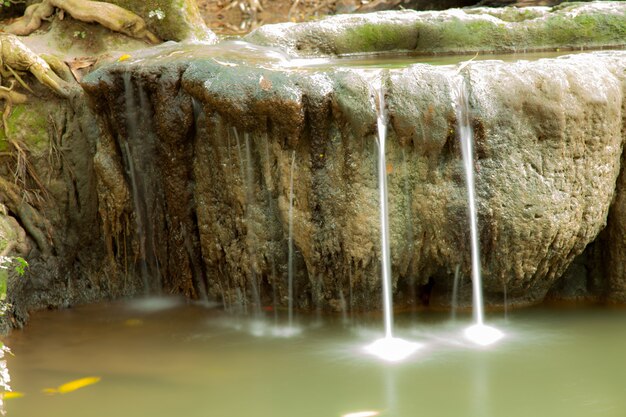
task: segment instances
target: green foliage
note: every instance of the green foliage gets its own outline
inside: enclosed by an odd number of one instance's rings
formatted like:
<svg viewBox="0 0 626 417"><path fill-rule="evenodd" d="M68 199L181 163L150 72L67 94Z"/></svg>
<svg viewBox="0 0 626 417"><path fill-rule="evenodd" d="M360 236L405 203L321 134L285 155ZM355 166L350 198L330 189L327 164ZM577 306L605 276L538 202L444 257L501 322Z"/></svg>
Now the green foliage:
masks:
<svg viewBox="0 0 626 417"><path fill-rule="evenodd" d="M25 274L25 270L29 265L27 261L23 258L18 256L14 258L14 260L17 264L15 266L15 270L19 276L23 276Z"/></svg>
<svg viewBox="0 0 626 417"><path fill-rule="evenodd" d="M12 257L4 256L0 258L0 316L5 313L9 306L5 301L7 296L8 269L11 265L18 276L23 276L27 267L29 266L28 262L22 257Z"/></svg>

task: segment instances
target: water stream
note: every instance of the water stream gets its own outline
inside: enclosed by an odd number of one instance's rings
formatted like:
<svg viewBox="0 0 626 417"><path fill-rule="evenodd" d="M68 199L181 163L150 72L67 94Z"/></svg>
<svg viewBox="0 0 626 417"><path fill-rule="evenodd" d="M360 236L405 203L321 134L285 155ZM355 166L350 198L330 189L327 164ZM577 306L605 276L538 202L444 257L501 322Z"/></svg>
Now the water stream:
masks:
<svg viewBox="0 0 626 417"><path fill-rule="evenodd" d="M118 139L122 151L123 159L131 190L132 201L134 206L135 230L139 253L137 253L145 295L159 293L161 289L161 275L157 253L153 221L150 217L150 212L156 203L156 197L148 182L152 176L150 162L155 158L145 156L154 154L149 131L143 125L151 123L151 118L148 100L143 90L140 86L136 95L132 82L130 71L123 74L124 90L124 98L126 110L126 125L127 137Z"/></svg>
<svg viewBox="0 0 626 417"><path fill-rule="evenodd" d="M458 75L456 79L456 112L458 133L461 144L462 157L466 182L471 243L471 261L473 300L473 311L474 325L467 328L466 337L481 345L488 345L502 338L503 334L498 330L484 324L484 311L479 243L474 172L474 153L473 148L474 140L473 129L471 124L468 83L465 77ZM465 68L464 63L459 68Z"/></svg>
<svg viewBox="0 0 626 417"><path fill-rule="evenodd" d="M386 149L387 119L383 81L381 80L379 85L375 85L377 117L378 141L378 177L380 208L381 240L381 266L383 293L384 329L386 338L393 338L393 316L391 266L389 239L389 223L387 182L386 163Z"/></svg>
<svg viewBox="0 0 626 417"><path fill-rule="evenodd" d="M293 312L294 304L293 275L293 254L294 250L293 245L293 207L294 193L293 184L295 164L295 150L292 154L290 169L290 182L289 201L288 224L288 324L289 328L293 328L294 322Z"/></svg>
<svg viewBox="0 0 626 417"><path fill-rule="evenodd" d="M381 270L383 305L384 337L364 347L367 352L384 360L392 362L402 361L415 352L420 346L416 343L407 341L393 336L393 312L391 264L389 230L389 221L386 162L387 118L387 113L385 101L384 72L378 78L370 82L370 87L373 93L374 105L377 117L377 132L378 156L377 160L380 209L381 241Z"/></svg>

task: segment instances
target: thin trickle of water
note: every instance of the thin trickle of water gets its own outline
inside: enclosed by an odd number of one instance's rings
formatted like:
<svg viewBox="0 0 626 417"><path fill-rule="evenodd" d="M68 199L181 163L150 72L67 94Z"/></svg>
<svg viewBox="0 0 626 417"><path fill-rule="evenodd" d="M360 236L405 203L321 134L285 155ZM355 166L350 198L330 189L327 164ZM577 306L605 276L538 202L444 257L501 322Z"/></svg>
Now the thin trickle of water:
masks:
<svg viewBox="0 0 626 417"><path fill-rule="evenodd" d="M354 302L353 289L352 266L350 264L348 267L349 290L349 314L350 320L352 323L353 319L353 306Z"/></svg>
<svg viewBox="0 0 626 417"><path fill-rule="evenodd" d="M267 133L263 138L265 145L265 162L267 169L266 173L267 177L265 192L267 200L271 231L272 240L275 235L275 229L276 229L274 220L276 211L272 194L271 177L271 161L269 143ZM269 259L271 271L271 275L269 278L272 290L272 302L274 317L274 323L276 327L278 324L278 289L276 261L274 251L272 251Z"/></svg>
<svg viewBox="0 0 626 417"><path fill-rule="evenodd" d="M504 314L504 318L505 322L508 322L508 302L507 285L507 281L503 279L503 302Z"/></svg>
<svg viewBox="0 0 626 417"><path fill-rule="evenodd" d="M232 130L235 137L236 143L237 152L238 156L240 173L240 177L242 184L245 183L244 164L240 143L238 132L236 128L237 127L232 127Z"/></svg>
<svg viewBox="0 0 626 417"><path fill-rule="evenodd" d="M466 181L468 200L470 223L471 247L472 275L473 301L473 312L474 324L465 330L466 337L476 343L485 346L496 342L505 335L497 329L484 325L482 282L480 259L480 251L478 237L477 214L475 192L473 157L473 132L470 120L469 91L464 77L456 76L456 114ZM461 65L462 70L469 63L465 63Z"/></svg>
<svg viewBox="0 0 626 417"><path fill-rule="evenodd" d="M381 79L380 83L374 86L377 118L378 142L378 174L380 209L381 237L381 251L383 291L384 324L385 332L385 338L393 338L393 318L392 295L391 272L391 265L389 239L388 201L387 184L386 159L385 153L386 149L387 121L387 117L385 103L383 83Z"/></svg>
<svg viewBox="0 0 626 417"><path fill-rule="evenodd" d="M451 320L455 322L458 306L458 290L461 273L460 275L460 264L456 265L453 283L452 293L451 300Z"/></svg>
<svg viewBox="0 0 626 417"><path fill-rule="evenodd" d="M295 164L295 151L292 151L291 165L290 170L290 186L289 201L288 224L288 324L290 328L293 327L293 299L294 295L293 286L293 254L294 250L293 245L293 211L294 189L293 184Z"/></svg>
<svg viewBox="0 0 626 417"><path fill-rule="evenodd" d="M148 277L148 273L146 259L146 234L144 228L144 222L141 208L139 203L140 199L139 195L136 171L134 165L133 158L128 141L124 142L124 145L127 157L127 165L131 188L132 195L135 214L135 220L136 232L138 237L140 254L139 254L141 266L141 273L145 291L147 296L150 287Z"/></svg>
<svg viewBox="0 0 626 417"><path fill-rule="evenodd" d="M348 316L346 299L345 299L343 291L340 287L338 293L339 297L340 305L342 321L343 324L346 325L350 323Z"/></svg>
<svg viewBox="0 0 626 417"><path fill-rule="evenodd" d="M473 314L474 322L479 325L483 325L484 321L481 268L480 261L480 251L478 237L477 215L476 206L474 173L473 158L473 130L470 121L469 95L464 77L459 77L457 87L456 114L464 168L466 179L466 184L469 210L471 243L472 280L473 288Z"/></svg>
<svg viewBox="0 0 626 417"><path fill-rule="evenodd" d="M256 273L256 269L257 237L254 228L254 221L252 217L252 205L254 198L254 177L249 133L245 132L244 135L246 158L246 179L245 183L246 195L246 206L245 210L246 216L247 232L249 236L248 240L249 256L250 260L251 280L252 294L254 305L253 309L255 316L260 317L262 313L259 286Z"/></svg>
<svg viewBox="0 0 626 417"><path fill-rule="evenodd" d="M147 160L137 159L145 153L153 152L146 133L141 124L149 120L149 103L145 93L140 87L139 92L139 104L137 102L132 83L131 74L127 72L123 75L127 138L120 145L127 174L129 179L134 209L137 238L139 242L139 259L145 294L161 290L161 280L159 264L156 254L156 245L153 228L149 220L148 209L148 198L154 195L148 195L145 182L149 173L146 166ZM142 166L137 166L137 161L144 162Z"/></svg>
<svg viewBox="0 0 626 417"><path fill-rule="evenodd" d="M387 361L401 361L415 352L420 346L416 343L393 337L393 316L390 249L388 203L386 159L385 155L387 130L387 114L385 102L385 95L382 76L376 83L369 83L374 93L374 105L377 117L378 143L378 171L380 206L381 240L381 246L383 293L384 325L385 336L364 347L367 352Z"/></svg>

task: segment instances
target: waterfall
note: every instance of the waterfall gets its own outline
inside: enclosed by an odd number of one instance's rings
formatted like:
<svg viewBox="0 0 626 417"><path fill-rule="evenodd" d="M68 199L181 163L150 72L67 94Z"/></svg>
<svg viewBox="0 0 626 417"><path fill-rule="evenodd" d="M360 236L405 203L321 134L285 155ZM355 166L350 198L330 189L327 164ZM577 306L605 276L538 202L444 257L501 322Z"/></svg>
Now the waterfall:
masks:
<svg viewBox="0 0 626 417"><path fill-rule="evenodd" d="M471 244L471 255L473 294L473 314L474 322L479 325L484 324L484 320L481 269L476 206L474 172L473 143L473 131L470 121L470 111L468 93L465 81L462 79L458 84L456 108L458 131L461 147L466 184L469 212Z"/></svg>
<svg viewBox="0 0 626 417"><path fill-rule="evenodd" d="M377 160L380 207L381 241L381 273L383 292L384 337L373 342L365 347L365 351L387 361L394 362L403 360L416 351L420 346L416 343L407 341L393 336L393 310L389 226L386 157L387 115L383 77L381 76L377 79L370 82L370 87L374 100L373 106L377 117L377 132L378 156Z"/></svg>
<svg viewBox="0 0 626 417"><path fill-rule="evenodd" d="M153 159L146 156L154 154L153 142L149 136L149 130L144 129L144 124L150 124L152 119L147 97L143 89L139 88L137 100L132 83L131 74L128 72L123 74L126 123L127 137L118 139L130 185L133 203L139 254L138 254L145 293L159 292L161 288L161 278L154 229L150 216L150 210L154 210L156 196L148 183L153 168L150 164Z"/></svg>
<svg viewBox="0 0 626 417"><path fill-rule="evenodd" d="M462 157L466 181L470 227L473 300L473 316L474 324L465 330L465 334L468 339L480 345L490 345L504 336L499 330L484 324L482 281L478 232L474 174L473 131L471 124L468 83L463 76L458 75L455 79L456 86L455 91L455 107L457 122L458 134L461 144ZM468 63L461 64L460 71L465 67L469 70Z"/></svg>
<svg viewBox="0 0 626 417"><path fill-rule="evenodd" d="M389 242L389 226L388 203L386 162L386 154L387 118L385 105L383 84L381 79L380 85L375 86L377 118L378 144L378 176L380 207L381 241L381 254L383 294L384 324L385 338L393 338L393 312L390 251Z"/></svg>

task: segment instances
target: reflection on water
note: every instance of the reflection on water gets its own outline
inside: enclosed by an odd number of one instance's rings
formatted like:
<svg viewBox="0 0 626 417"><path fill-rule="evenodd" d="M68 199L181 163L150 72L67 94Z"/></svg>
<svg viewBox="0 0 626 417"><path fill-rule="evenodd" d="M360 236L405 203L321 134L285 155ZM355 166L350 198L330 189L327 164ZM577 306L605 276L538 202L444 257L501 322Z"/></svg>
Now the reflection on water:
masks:
<svg viewBox="0 0 626 417"><path fill-rule="evenodd" d="M537 309L512 313L508 324L494 316L488 318L508 335L497 346L481 347L467 341L462 335L470 316L449 323L447 314L418 313L414 323L409 316L397 318L396 334L421 342L424 348L404 362L387 364L361 352L364 345L381 336L380 317L362 318L347 328L340 318L328 318L322 327L312 327L303 319L300 333L289 338L273 336L274 321L252 323L246 319L224 315L220 310L185 304L145 310L131 307L137 303L120 303L35 313L28 327L4 340L16 355L5 358L11 371L12 388L24 393L24 397L6 400L7 415L20 417L137 416L303 417L408 416L518 417L539 416L561 417L626 416L626 311L588 308L580 310ZM99 378L99 382L61 395L44 395L42 388L63 386L68 381L85 381L85 377ZM253 329L263 329L262 335L255 337Z"/></svg>

